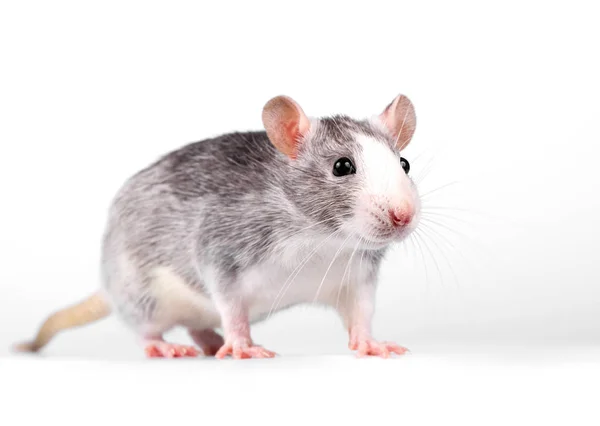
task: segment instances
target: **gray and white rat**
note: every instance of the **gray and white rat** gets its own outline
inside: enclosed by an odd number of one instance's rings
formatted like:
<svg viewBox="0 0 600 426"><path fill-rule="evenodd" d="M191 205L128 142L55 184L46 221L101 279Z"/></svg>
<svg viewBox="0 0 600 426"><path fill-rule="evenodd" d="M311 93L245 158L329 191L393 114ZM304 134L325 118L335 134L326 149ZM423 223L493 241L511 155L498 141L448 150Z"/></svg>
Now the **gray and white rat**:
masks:
<svg viewBox="0 0 600 426"><path fill-rule="evenodd" d="M33 341L16 346L21 351L39 351L61 330L90 323L115 313L141 337L148 357L211 356L241 358L273 357L275 353L253 343L249 326L282 309L304 303L316 303L336 308L349 332L349 347L361 356L403 354L408 350L391 342L378 342L372 337L371 328L378 271L387 248L407 237L418 225L421 202L415 185L409 176L409 163L400 154L413 138L416 122L414 107L407 97L399 94L380 114L360 121L344 115L310 119L293 99L281 95L267 102L261 113L265 131L232 133L182 146L130 177L120 189L110 207L101 256L102 288L88 299L49 316ZM177 325L187 328L198 348L165 342L162 335ZM221 327L224 338L214 330Z"/></svg>

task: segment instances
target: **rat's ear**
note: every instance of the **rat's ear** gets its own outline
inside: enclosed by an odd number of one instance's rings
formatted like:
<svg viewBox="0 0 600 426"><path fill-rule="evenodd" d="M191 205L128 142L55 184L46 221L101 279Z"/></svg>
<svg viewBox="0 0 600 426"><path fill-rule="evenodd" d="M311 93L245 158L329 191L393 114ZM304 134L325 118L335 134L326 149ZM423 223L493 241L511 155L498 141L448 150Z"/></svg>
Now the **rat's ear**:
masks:
<svg viewBox="0 0 600 426"><path fill-rule="evenodd" d="M277 149L291 158L295 158L300 141L310 129L310 122L299 105L292 99L286 96L277 96L266 103L263 109L262 116L262 120L268 136L270 140Z"/></svg>
<svg viewBox="0 0 600 426"><path fill-rule="evenodd" d="M400 150L404 148L409 144L416 129L416 117L413 105L409 99L403 95L398 95L385 109L379 116L380 119L396 140L396 147Z"/></svg>

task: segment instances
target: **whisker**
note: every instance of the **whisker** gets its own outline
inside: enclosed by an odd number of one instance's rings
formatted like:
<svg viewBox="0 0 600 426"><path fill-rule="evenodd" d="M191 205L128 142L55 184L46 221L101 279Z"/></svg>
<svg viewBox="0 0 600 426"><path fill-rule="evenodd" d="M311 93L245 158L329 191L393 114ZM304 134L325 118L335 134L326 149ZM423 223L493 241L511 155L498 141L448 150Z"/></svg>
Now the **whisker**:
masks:
<svg viewBox="0 0 600 426"><path fill-rule="evenodd" d="M408 250L408 238L404 238L399 244L394 245L391 251L396 252L401 252L401 256L404 258L408 258L410 254Z"/></svg>
<svg viewBox="0 0 600 426"><path fill-rule="evenodd" d="M437 235L443 240L453 249L458 252L460 252L458 248L448 239L441 233L434 228L430 226L430 224L425 221L421 221L419 225L424 227L435 233Z"/></svg>
<svg viewBox="0 0 600 426"><path fill-rule="evenodd" d="M509 224L512 226L519 226L519 224L510 219L506 217L495 215L488 212L483 212L483 211L471 208L464 208L449 206L430 205L426 202L423 202L421 210L425 210L430 211L430 210L453 211L463 212L481 216L496 221L500 221L505 224Z"/></svg>
<svg viewBox="0 0 600 426"><path fill-rule="evenodd" d="M460 288L460 284L457 276L451 263L448 259L446 254L441 248L437 241L433 237L433 235L440 235L426 229L429 229L426 227L420 230L423 232L423 235L427 236L432 243L434 244L438 251L442 256L445 262L448 266L452 274L457 288Z"/></svg>
<svg viewBox="0 0 600 426"><path fill-rule="evenodd" d="M284 234L284 237L289 241L294 237L298 236L303 232L313 227L327 222L348 218L352 216L351 214L345 214L335 217L331 217L317 222L288 234L288 233ZM276 254L274 250L267 250L259 259L257 263L262 263L266 259L272 257Z"/></svg>
<svg viewBox="0 0 600 426"><path fill-rule="evenodd" d="M428 203L423 203L422 211L426 206L427 209L436 210L449 210L467 212L473 212L473 210L471 209L455 207L447 206L433 206L426 204Z"/></svg>
<svg viewBox="0 0 600 426"><path fill-rule="evenodd" d="M435 155L433 155L424 167L421 172L415 180L415 184L420 186L425 179L430 173L433 170L433 166L435 161Z"/></svg>
<svg viewBox="0 0 600 426"><path fill-rule="evenodd" d="M331 268L337 257L344 247L346 243L350 238L354 234L349 234L335 254L327 269L326 270L322 280L321 281L315 295L315 299L314 297L313 302L314 303L317 301L319 294L328 273Z"/></svg>
<svg viewBox="0 0 600 426"><path fill-rule="evenodd" d="M288 278L284 283L275 298L267 316L267 320L274 311L274 310L279 304L283 298L296 277L300 272L304 266L308 263L315 253L331 238L335 235L341 232L341 230L333 232L312 250L307 256L292 272Z"/></svg>
<svg viewBox="0 0 600 426"><path fill-rule="evenodd" d="M452 253L457 253L465 262L469 267L474 268L473 264L462 252L453 242L443 234L436 229L432 227L426 223L422 223L423 227L429 230L433 234L439 238L443 244L451 250L452 250Z"/></svg>
<svg viewBox="0 0 600 426"><path fill-rule="evenodd" d="M361 256L359 266L359 276L363 277L363 261L366 250L362 249ZM350 290L350 286L347 286L346 291L346 299L347 299L346 303L349 304ZM369 233L366 238L371 239L372 234L374 233L370 232Z"/></svg>
<svg viewBox="0 0 600 426"><path fill-rule="evenodd" d="M441 217L457 221L465 224L470 226L473 223L464 219L458 218L457 217L441 213L428 211L423 211L425 210L421 209L421 214L425 216L428 216Z"/></svg>
<svg viewBox="0 0 600 426"><path fill-rule="evenodd" d="M422 217L421 220L427 223L428 222L432 226L437 226L444 229L460 238L467 240L478 248L484 251L491 256L491 254L487 248L476 242L466 234L449 227L441 222L437 220L430 217Z"/></svg>
<svg viewBox="0 0 600 426"><path fill-rule="evenodd" d="M440 268L438 263L432 251L426 241L423 235L422 233L421 235L422 230L415 229L415 233L422 241L425 248L429 254L435 266L439 276L440 280L440 284L444 285L443 284L443 275Z"/></svg>
<svg viewBox="0 0 600 426"><path fill-rule="evenodd" d="M417 161L425 152L425 150L422 151L418 154L412 158L411 162L417 162Z"/></svg>
<svg viewBox="0 0 600 426"><path fill-rule="evenodd" d="M429 276L428 272L427 263L424 256L422 247L416 236L416 234L412 233L411 236L415 238L414 239L415 245L419 245L418 246L417 252L421 255L421 258L423 262L424 270L426 281L426 294L430 293L429 292Z"/></svg>
<svg viewBox="0 0 600 426"><path fill-rule="evenodd" d="M302 232L306 230L314 227L321 224L338 219L339 217L338 218L334 217L332 217L314 223L310 225L295 231L295 233L289 236L293 236Z"/></svg>
<svg viewBox="0 0 600 426"><path fill-rule="evenodd" d="M336 302L336 310L338 309L339 301L341 293L343 286L344 279L346 275L346 271L348 274L348 281L347 286L349 287L351 284L350 280L351 263L354 256L359 246L362 241L362 237L359 237L359 239L349 259L343 275L341 280L337 295Z"/></svg>
<svg viewBox="0 0 600 426"><path fill-rule="evenodd" d="M413 180L415 183L419 181L420 177L422 176L424 172L433 160L433 156L428 159L426 163L420 170L417 174L413 174ZM413 158L412 162L416 164L417 162L417 158L418 158L424 154L424 152L419 155L420 156Z"/></svg>
<svg viewBox="0 0 600 426"><path fill-rule="evenodd" d="M438 236L446 246L450 247L456 253L464 260L466 264L468 264L470 268L479 269L474 266L472 262L467 259L463 254L461 250L452 243L449 239L436 229L426 223L421 223L421 225L427 229L432 233ZM482 272L482 270L479 271Z"/></svg>
<svg viewBox="0 0 600 426"><path fill-rule="evenodd" d="M431 224L436 224L436 225L441 227L451 233L452 233L457 236L463 238L467 238L466 234L461 232L454 228L449 227L448 224L446 224L442 222L438 219L437 218L425 215L422 215L420 219L421 222L427 222Z"/></svg>
<svg viewBox="0 0 600 426"><path fill-rule="evenodd" d="M406 237L405 241L407 242L406 246L407 248L407 255L411 255L410 256L412 260L412 268L416 270L416 261L415 263L417 249L414 243L412 232L407 239ZM408 246L409 241L411 246L409 250Z"/></svg>
<svg viewBox="0 0 600 426"><path fill-rule="evenodd" d="M438 191L446 188L452 185L458 184L459 183L463 183L460 181L454 181L436 188L425 193L420 195L421 198L424 198Z"/></svg>

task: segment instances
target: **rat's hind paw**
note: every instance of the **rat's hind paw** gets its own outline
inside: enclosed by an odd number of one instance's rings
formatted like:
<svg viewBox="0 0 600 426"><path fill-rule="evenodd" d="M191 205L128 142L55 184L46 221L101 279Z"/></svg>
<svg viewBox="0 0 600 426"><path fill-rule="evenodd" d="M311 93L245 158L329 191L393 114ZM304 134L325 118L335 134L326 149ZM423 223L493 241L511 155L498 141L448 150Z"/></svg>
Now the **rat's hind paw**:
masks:
<svg viewBox="0 0 600 426"><path fill-rule="evenodd" d="M206 329L204 330L191 330L190 335L196 344L201 348L204 355L207 356L215 356L219 349L224 345L224 338L212 329Z"/></svg>
<svg viewBox="0 0 600 426"><path fill-rule="evenodd" d="M162 357L167 358L194 357L199 356L199 351L195 347L183 345L167 343L167 342L156 340L151 340L146 343L145 351L146 355L150 358Z"/></svg>

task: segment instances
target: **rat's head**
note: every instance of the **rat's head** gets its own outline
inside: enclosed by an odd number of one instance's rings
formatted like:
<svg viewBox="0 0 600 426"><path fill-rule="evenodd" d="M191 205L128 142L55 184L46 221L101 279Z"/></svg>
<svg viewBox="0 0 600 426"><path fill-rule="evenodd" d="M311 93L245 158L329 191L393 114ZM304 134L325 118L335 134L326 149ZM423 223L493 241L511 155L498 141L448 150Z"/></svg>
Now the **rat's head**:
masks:
<svg viewBox="0 0 600 426"><path fill-rule="evenodd" d="M401 152L409 143L415 131L416 118L413 106L407 97L399 95L381 113L368 120L355 120L345 116L315 119L308 118L298 104L289 97L281 96L272 99L264 106L263 121L269 138L278 150L287 156L289 167L284 178L289 197L299 210L311 221L314 228L347 236L353 235L366 246L380 247L405 238L417 225L420 204L415 185L409 176L410 168L408 161L401 156Z"/></svg>

